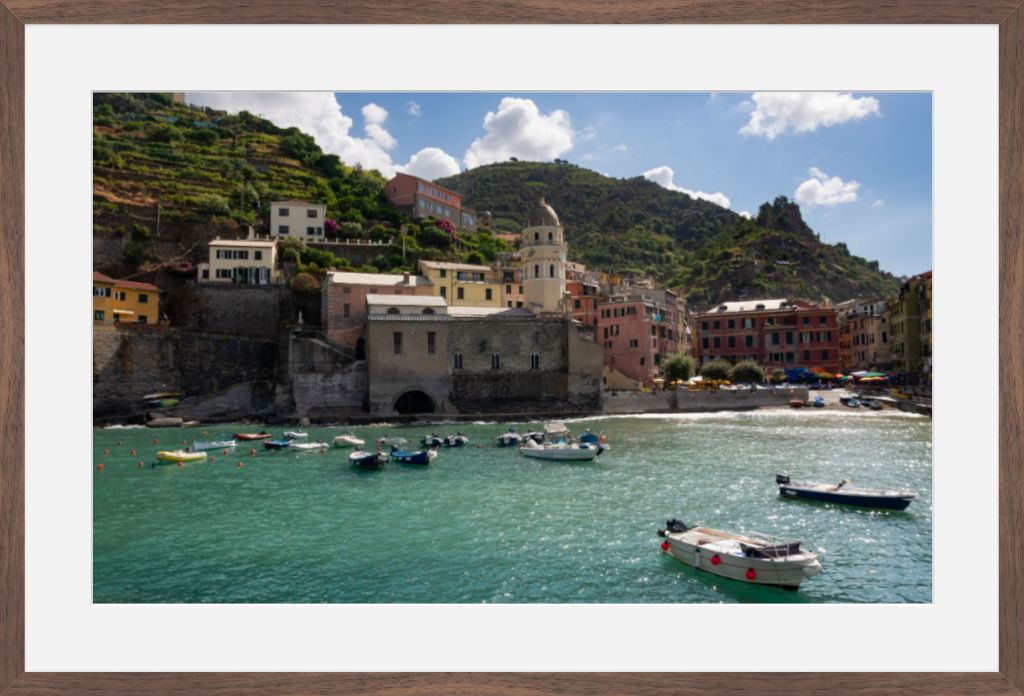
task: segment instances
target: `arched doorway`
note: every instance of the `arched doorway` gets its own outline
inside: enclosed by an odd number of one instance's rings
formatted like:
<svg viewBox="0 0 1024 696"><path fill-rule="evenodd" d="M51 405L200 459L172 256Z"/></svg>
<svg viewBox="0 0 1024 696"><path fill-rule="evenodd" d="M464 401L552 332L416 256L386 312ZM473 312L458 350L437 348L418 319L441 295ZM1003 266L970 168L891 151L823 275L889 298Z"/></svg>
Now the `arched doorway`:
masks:
<svg viewBox="0 0 1024 696"><path fill-rule="evenodd" d="M428 413L432 413L436 410L436 405L431 397L422 391L414 390L405 392L397 399L394 406L394 410L401 415Z"/></svg>

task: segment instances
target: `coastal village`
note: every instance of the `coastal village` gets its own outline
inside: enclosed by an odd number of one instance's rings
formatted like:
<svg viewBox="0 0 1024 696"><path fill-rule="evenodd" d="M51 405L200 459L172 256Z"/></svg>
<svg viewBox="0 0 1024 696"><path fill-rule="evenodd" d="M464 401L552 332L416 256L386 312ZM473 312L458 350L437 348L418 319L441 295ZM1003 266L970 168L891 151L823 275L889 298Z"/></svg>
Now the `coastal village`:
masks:
<svg viewBox="0 0 1024 696"><path fill-rule="evenodd" d="M325 421L440 415L445 417L656 412L785 405L792 397L774 386L858 387L921 404L931 395L931 271L907 278L896 296L813 301L797 297L756 297L704 307L687 307L684 288L662 288L650 277L628 276L574 262L554 201L538 198L521 233L498 235L515 250L498 254L493 265L420 259L417 273L397 274L326 270L299 294L293 248L327 248L340 257L376 242L324 235L333 224L323 203L298 200L271 201L267 218L233 239L216 237L207 242L208 257L175 293L189 305L177 326L160 307L168 292L155 283L112 278L95 270L93 277L93 318L96 340L95 366L99 419L229 420L241 417ZM457 240L460 233L490 228L490 214L469 208L458 192L401 172L386 183L387 199L417 221L431 222ZM219 345L204 356L169 355L159 336L177 330L198 334L219 332L259 339L273 347ZM184 384L174 378L188 360L204 363L197 373L217 372L203 383ZM762 386L725 396L737 383L763 382ZM281 316L289 303L295 311L291 320ZM284 323L291 327L281 336L275 328ZM754 376L735 368L757 367Z"/></svg>

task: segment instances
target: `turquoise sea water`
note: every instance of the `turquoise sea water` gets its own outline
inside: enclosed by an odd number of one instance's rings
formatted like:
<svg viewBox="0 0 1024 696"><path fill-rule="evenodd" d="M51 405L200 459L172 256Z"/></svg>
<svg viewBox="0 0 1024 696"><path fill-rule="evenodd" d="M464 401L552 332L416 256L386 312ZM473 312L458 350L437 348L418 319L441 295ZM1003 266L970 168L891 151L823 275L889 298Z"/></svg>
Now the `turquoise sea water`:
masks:
<svg viewBox="0 0 1024 696"><path fill-rule="evenodd" d="M494 439L508 424L308 428L310 441L352 431L369 442L378 435L401 435L413 443L426 433L463 431L473 442L468 449L446 449L426 468L390 463L380 472L355 471L347 462L348 449L333 449L324 455L264 451L260 442L255 457L244 442L229 456L214 451L216 462L151 467L157 450L179 448L183 439L227 436L254 426L206 426L188 429L98 429L94 431L94 602L104 603L159 602L391 603L572 602L603 603L792 602L931 602L931 420L909 414L838 411L776 411L594 419L568 422L576 435L588 427L607 436L612 449L593 463L567 464L524 459L515 449L496 448ZM717 578L661 556L656 531L668 518L735 531L758 531L801 541L820 552L825 572L791 592ZM910 489L920 496L906 512L871 511L779 499L774 474L787 472L797 480L837 481L846 477L861 485Z"/></svg>

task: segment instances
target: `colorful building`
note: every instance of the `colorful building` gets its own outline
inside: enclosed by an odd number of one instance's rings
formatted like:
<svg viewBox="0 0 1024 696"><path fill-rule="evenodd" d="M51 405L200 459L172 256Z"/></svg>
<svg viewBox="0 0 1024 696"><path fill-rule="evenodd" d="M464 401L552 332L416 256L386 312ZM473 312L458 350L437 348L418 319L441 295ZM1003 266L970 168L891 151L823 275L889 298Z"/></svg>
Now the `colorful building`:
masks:
<svg viewBox="0 0 1024 696"><path fill-rule="evenodd" d="M488 266L471 264L421 260L419 263L420 271L430 284L434 295L444 298L448 304L453 306L504 307L502 292L502 278L496 270Z"/></svg>
<svg viewBox="0 0 1024 696"><path fill-rule="evenodd" d="M271 236L294 238L310 241L323 241L326 208L323 204L294 200L271 202L270 225L269 232Z"/></svg>
<svg viewBox="0 0 1024 696"><path fill-rule="evenodd" d="M782 369L800 367L815 368L834 373L841 370L837 311L831 306L820 306L800 299L767 299L723 303L714 309L694 315L697 357L700 365L716 358L722 358L734 364L746 360L752 360L768 371L778 368Z"/></svg>
<svg viewBox="0 0 1024 696"><path fill-rule="evenodd" d="M898 377L906 382L915 383L929 379L931 372L931 289L932 273L931 271L909 278L901 287L898 298L887 302L886 316L890 329L892 366Z"/></svg>
<svg viewBox="0 0 1024 696"><path fill-rule="evenodd" d="M554 210L542 197L530 213L527 227L523 230L520 246L520 260L523 271L524 307L537 314L564 314L566 294L566 260L567 248L564 238L564 230Z"/></svg>
<svg viewBox="0 0 1024 696"><path fill-rule="evenodd" d="M416 220L431 217L449 219L458 229L475 231L477 227L477 217L474 211L463 206L460 194L439 186L428 180L404 173L399 173L386 183L386 194L389 201L407 212Z"/></svg>
<svg viewBox="0 0 1024 696"><path fill-rule="evenodd" d="M277 268L276 242L271 240L222 240L218 238L211 241L208 246L209 250L208 262L199 264L197 269L199 283L259 285L275 284L279 282L279 272Z"/></svg>
<svg viewBox="0 0 1024 696"><path fill-rule="evenodd" d="M325 277L321 289L321 327L328 340L354 348L357 358L365 357L365 336L367 316L367 295L377 296L392 295L424 296L432 294L432 286L427 278L410 274L383 274L340 272L328 272Z"/></svg>
<svg viewBox="0 0 1024 696"><path fill-rule="evenodd" d="M93 313L94 325L107 326L124 323L144 324L153 325L159 323L160 288L152 284L114 279L101 273L93 271Z"/></svg>
<svg viewBox="0 0 1024 696"><path fill-rule="evenodd" d="M835 306L838 316L839 326L841 371L846 372L861 370L885 370L890 367L889 340L889 328L886 312L886 302L882 300L849 300Z"/></svg>
<svg viewBox="0 0 1024 696"><path fill-rule="evenodd" d="M597 340L602 343L606 367L644 386L652 387L661 374L661 366L665 359L681 351L679 310L674 293L666 290L635 290L614 295L597 305Z"/></svg>

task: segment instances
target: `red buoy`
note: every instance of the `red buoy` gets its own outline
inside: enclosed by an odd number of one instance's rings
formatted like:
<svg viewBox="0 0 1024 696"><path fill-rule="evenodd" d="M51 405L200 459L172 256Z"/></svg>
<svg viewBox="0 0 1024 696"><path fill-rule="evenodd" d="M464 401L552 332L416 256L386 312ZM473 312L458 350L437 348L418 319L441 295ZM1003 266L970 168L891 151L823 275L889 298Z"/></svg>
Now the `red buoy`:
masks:
<svg viewBox="0 0 1024 696"><path fill-rule="evenodd" d="M227 449L224 449L223 453L226 455L229 453Z"/></svg>
<svg viewBox="0 0 1024 696"><path fill-rule="evenodd" d="M670 545L668 541L664 541L661 545L661 549L666 552L670 549Z"/></svg>
<svg viewBox="0 0 1024 696"><path fill-rule="evenodd" d="M103 463L99 463L97 467L97 468L99 471L103 471L104 469L104 465Z"/></svg>
<svg viewBox="0 0 1024 696"><path fill-rule="evenodd" d="M745 575L746 579L751 581L755 580L757 576L755 571L752 567L746 571Z"/></svg>
<svg viewBox="0 0 1024 696"><path fill-rule="evenodd" d="M719 565L721 562L720 558L717 554L711 557L711 564L715 566Z"/></svg>
<svg viewBox="0 0 1024 696"><path fill-rule="evenodd" d="M210 457L210 461L213 462L217 461L216 460L215 457Z"/></svg>
<svg viewBox="0 0 1024 696"><path fill-rule="evenodd" d="M142 461L138 461L138 468L143 468L144 466L144 462Z"/></svg>
<svg viewBox="0 0 1024 696"><path fill-rule="evenodd" d="M242 461L238 461L236 465L236 467L240 468L244 466Z"/></svg>
<svg viewBox="0 0 1024 696"><path fill-rule="evenodd" d="M256 451L254 448L250 450L250 454L251 456L255 456L256 455Z"/></svg>

